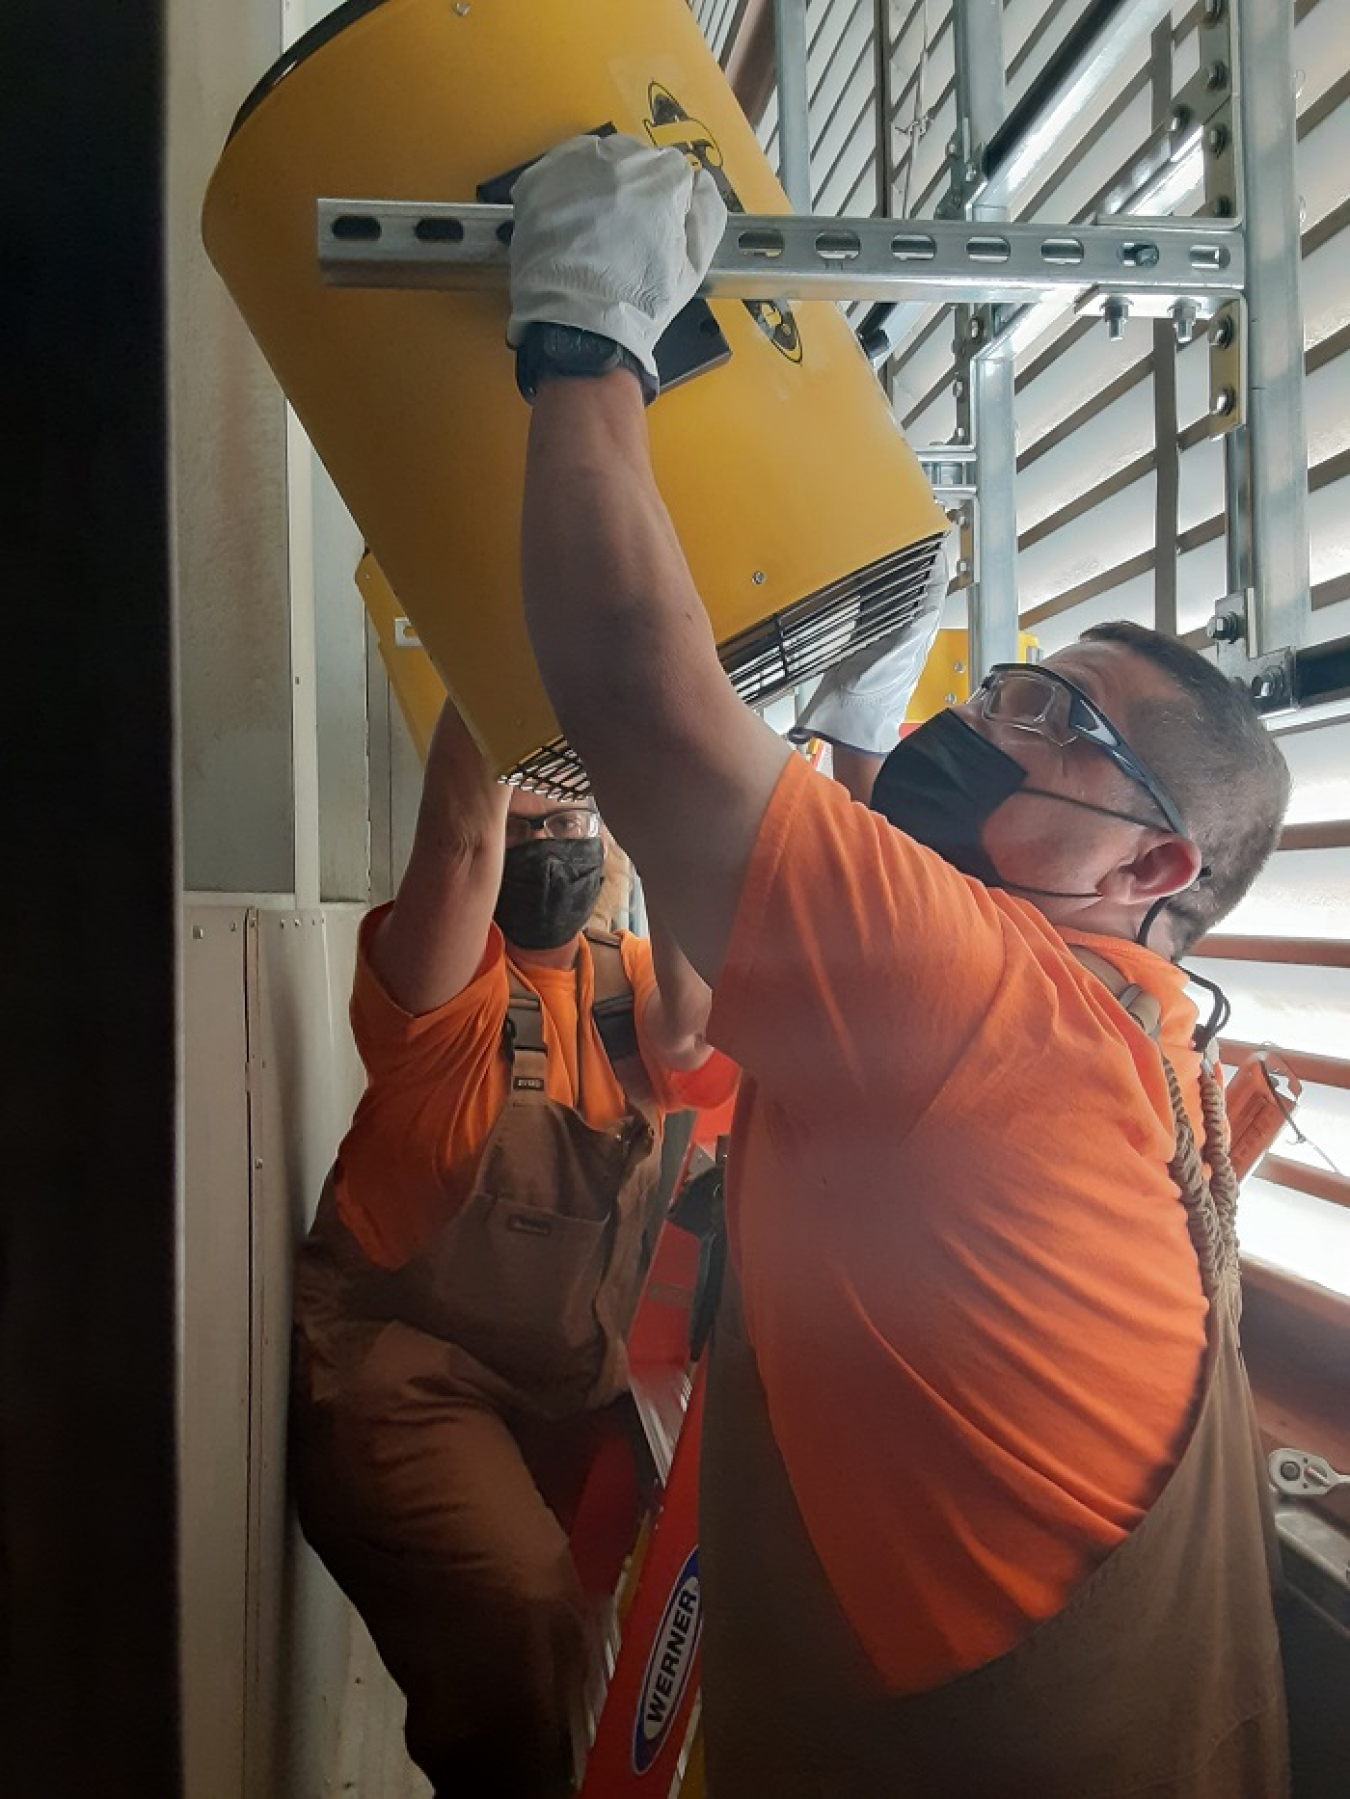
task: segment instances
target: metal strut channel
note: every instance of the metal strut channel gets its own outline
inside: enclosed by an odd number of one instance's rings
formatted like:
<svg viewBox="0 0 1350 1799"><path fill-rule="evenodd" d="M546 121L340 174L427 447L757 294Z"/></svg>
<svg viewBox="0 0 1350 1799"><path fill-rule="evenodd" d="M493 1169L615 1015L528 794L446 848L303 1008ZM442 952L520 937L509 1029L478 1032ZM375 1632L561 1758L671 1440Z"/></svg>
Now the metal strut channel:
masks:
<svg viewBox="0 0 1350 1799"><path fill-rule="evenodd" d="M1066 304L1095 287L1129 295L1143 306L1152 296L1162 312L1178 298L1190 299L1204 317L1243 291L1246 274L1240 226L1220 220L1131 219L1060 228L1002 221L849 219L740 214L731 221L701 290L705 297L731 299L796 298L840 301L905 298L971 304L1059 299ZM317 248L322 275L330 284L358 287L502 288L508 281L512 208L497 205L320 198L316 206Z"/></svg>

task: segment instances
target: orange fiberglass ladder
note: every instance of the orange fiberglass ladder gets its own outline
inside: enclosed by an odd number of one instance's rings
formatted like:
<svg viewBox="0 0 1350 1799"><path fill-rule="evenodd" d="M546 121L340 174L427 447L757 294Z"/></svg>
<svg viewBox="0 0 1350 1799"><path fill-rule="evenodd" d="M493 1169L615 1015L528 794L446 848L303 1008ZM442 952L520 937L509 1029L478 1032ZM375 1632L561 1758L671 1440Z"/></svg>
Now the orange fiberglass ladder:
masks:
<svg viewBox="0 0 1350 1799"><path fill-rule="evenodd" d="M671 1223L668 1216L662 1227L629 1340L632 1394L653 1465L657 1491L632 1551L599 1648L598 1693L589 1709L594 1731L578 1793L585 1799L703 1799L702 1758L697 1723L702 1602L698 1557L698 1463L703 1394L703 1364L691 1358L691 1329L703 1250L699 1238ZM714 1166L717 1141L700 1116L675 1191ZM594 1503L588 1493L576 1534L604 1529L605 1500Z"/></svg>

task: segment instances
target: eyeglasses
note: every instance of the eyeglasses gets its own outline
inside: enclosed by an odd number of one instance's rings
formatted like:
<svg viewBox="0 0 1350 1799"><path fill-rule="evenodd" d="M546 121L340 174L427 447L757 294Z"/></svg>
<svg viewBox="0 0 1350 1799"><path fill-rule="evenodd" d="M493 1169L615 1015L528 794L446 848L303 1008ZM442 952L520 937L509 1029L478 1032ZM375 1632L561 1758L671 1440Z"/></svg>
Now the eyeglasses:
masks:
<svg viewBox="0 0 1350 1799"><path fill-rule="evenodd" d="M507 847L515 847L528 842L540 833L559 841L578 841L596 838L601 830L599 814L590 808L566 808L535 816L508 813L506 820L505 839Z"/></svg>
<svg viewBox="0 0 1350 1799"><path fill-rule="evenodd" d="M995 664L976 694L984 719L1013 728L1030 732L1062 748L1081 738L1093 744L1154 801L1172 831L1185 838L1189 835L1177 806L1099 707L1073 683L1049 668L1012 664Z"/></svg>

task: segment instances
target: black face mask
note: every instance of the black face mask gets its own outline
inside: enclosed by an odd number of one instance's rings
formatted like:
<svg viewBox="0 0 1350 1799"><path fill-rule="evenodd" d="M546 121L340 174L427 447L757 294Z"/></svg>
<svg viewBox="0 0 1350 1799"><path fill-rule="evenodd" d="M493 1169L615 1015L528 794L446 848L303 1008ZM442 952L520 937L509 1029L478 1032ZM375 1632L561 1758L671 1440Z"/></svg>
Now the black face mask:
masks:
<svg viewBox="0 0 1350 1799"><path fill-rule="evenodd" d="M1015 792L1035 794L1099 814L1152 828L1144 819L1028 785L1028 771L949 709L931 718L890 753L876 777L871 807L916 841L928 847L961 872L989 886L1032 897L1092 899L1096 893L1071 893L1013 885L1002 878L983 844L982 831L987 819Z"/></svg>
<svg viewBox="0 0 1350 1799"><path fill-rule="evenodd" d="M559 948L583 928L597 903L604 878L604 844L600 837L581 840L538 839L509 848L505 854L503 874L494 916L508 942L525 949Z"/></svg>

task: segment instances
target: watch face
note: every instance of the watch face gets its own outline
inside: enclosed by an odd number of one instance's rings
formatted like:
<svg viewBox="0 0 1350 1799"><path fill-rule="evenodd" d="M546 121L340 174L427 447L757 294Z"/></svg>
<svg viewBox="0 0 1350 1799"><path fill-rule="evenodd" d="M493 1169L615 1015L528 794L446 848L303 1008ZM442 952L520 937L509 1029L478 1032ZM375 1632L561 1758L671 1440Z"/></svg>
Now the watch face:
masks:
<svg viewBox="0 0 1350 1799"><path fill-rule="evenodd" d="M618 364L619 358L618 346L608 337L580 328L550 323L540 333L539 349L544 359L560 368L574 370L579 373L601 373Z"/></svg>

